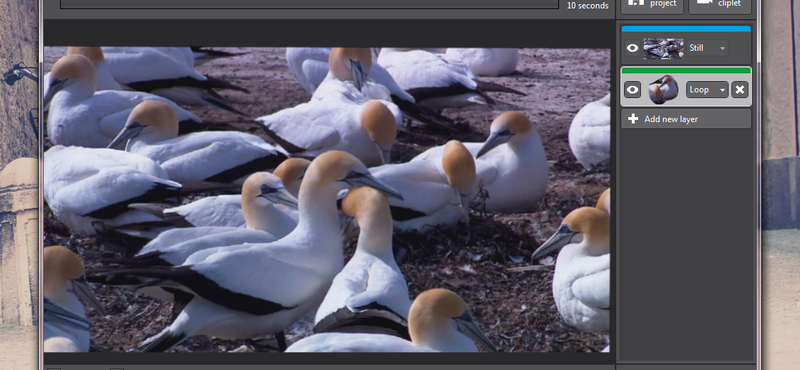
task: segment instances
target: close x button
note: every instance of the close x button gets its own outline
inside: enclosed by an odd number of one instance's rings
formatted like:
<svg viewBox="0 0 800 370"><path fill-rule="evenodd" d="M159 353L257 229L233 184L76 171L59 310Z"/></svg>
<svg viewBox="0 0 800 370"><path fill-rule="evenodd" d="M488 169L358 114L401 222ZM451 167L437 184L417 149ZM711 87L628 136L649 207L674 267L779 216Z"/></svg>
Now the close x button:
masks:
<svg viewBox="0 0 800 370"><path fill-rule="evenodd" d="M749 83L745 81L735 81L731 83L731 96L734 98L747 98L749 95Z"/></svg>

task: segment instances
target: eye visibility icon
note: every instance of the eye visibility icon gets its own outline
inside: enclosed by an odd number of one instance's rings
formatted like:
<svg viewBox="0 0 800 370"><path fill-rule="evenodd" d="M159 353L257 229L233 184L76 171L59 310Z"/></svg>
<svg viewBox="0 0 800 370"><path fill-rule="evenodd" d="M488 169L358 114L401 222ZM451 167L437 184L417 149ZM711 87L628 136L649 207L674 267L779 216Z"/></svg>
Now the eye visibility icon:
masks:
<svg viewBox="0 0 800 370"><path fill-rule="evenodd" d="M628 45L627 46L627 51L633 53L637 51L638 51L639 48L637 44L632 43Z"/></svg>
<svg viewBox="0 0 800 370"><path fill-rule="evenodd" d="M634 85L631 85L627 87L626 90L628 93L629 94L636 94L639 90L639 88L638 87Z"/></svg>

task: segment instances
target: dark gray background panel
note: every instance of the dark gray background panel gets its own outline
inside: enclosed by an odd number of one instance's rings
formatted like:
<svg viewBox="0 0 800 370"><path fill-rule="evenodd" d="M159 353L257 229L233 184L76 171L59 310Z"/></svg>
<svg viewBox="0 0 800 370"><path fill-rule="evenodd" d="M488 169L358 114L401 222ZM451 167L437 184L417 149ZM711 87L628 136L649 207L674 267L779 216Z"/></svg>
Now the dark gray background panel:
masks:
<svg viewBox="0 0 800 370"><path fill-rule="evenodd" d="M753 130L653 130L618 130L617 185L618 223L617 246L618 318L619 360L629 362L677 361L683 362L753 361L756 336L753 323L755 316L755 291L753 251L756 247L755 176L755 143Z"/></svg>

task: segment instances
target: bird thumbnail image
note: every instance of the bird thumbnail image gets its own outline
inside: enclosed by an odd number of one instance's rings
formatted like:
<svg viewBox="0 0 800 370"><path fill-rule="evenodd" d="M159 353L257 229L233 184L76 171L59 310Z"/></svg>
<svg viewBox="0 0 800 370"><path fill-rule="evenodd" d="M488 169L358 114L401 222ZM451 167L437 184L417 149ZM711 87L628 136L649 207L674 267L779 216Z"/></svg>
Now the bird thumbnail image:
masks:
<svg viewBox="0 0 800 370"><path fill-rule="evenodd" d="M649 84L648 88L649 96L652 102L658 105L662 105L668 101L675 99L679 93L678 83L676 81L671 75L666 75Z"/></svg>
<svg viewBox="0 0 800 370"><path fill-rule="evenodd" d="M58 282L59 288L46 291L47 323L54 328L46 352L119 352L598 352L609 351L610 151L610 49L591 49L139 47L45 47L44 187L45 278ZM562 295L570 287L582 294Z"/></svg>

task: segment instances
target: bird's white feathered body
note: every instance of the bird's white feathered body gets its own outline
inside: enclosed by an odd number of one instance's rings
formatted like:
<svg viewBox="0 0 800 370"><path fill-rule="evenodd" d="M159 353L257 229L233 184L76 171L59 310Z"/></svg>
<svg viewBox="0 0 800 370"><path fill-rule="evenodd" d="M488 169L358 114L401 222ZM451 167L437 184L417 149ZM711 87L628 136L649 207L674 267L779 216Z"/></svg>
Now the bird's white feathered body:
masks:
<svg viewBox="0 0 800 370"><path fill-rule="evenodd" d="M201 81L205 81L206 77L193 69L193 55L189 61L183 48L165 47L102 47L103 54L108 64L111 75L121 84L127 84L144 81L165 80L187 77Z"/></svg>
<svg viewBox="0 0 800 370"><path fill-rule="evenodd" d="M183 105L208 105L236 112L217 94L209 89L214 88L239 88L217 79L211 80L206 76L194 69L195 64L194 55L190 47L103 47L102 49L109 67L110 73L116 80L126 88L133 90L146 91L166 98Z"/></svg>
<svg viewBox="0 0 800 370"><path fill-rule="evenodd" d="M416 346L411 342L395 336L383 334L339 333L321 333L300 340L288 348L286 352L440 352L429 348L421 346Z"/></svg>
<svg viewBox="0 0 800 370"><path fill-rule="evenodd" d="M312 96L317 88L325 79L329 72L328 59L332 48L287 48L286 53L286 57L287 63L293 75L300 85ZM373 63L369 75L369 81L379 84L387 88L391 95L408 102L415 103L414 98L410 95L397 84L387 70L377 63Z"/></svg>
<svg viewBox="0 0 800 370"><path fill-rule="evenodd" d="M610 158L611 140L611 129L610 94L600 100L588 104L579 111L574 118L570 127L569 134L569 142L571 150L580 163L587 169Z"/></svg>
<svg viewBox="0 0 800 370"><path fill-rule="evenodd" d="M246 223L241 208L241 195L237 194L235 195L229 195L209 196L187 204L176 207L165 209L164 212L168 219L171 214L184 220L195 227L213 226L228 227L245 227Z"/></svg>
<svg viewBox="0 0 800 370"><path fill-rule="evenodd" d="M408 321L408 312L411 304L406 281L403 276L393 257L391 246L386 246L386 253L377 254L367 251L365 247L358 247L354 255L343 269L335 278L324 300L317 311L314 324L318 325L331 315L339 315L351 317L361 310L379 306L382 313L404 321ZM336 321L335 317L331 318Z"/></svg>
<svg viewBox="0 0 800 370"><path fill-rule="evenodd" d="M414 230L425 231L440 225L456 225L464 216L459 200L459 196L449 184L441 164L441 156L398 164L392 164L371 168L371 171L375 177L396 189L403 195L404 200L390 199L394 221L394 229L399 230Z"/></svg>
<svg viewBox="0 0 800 370"><path fill-rule="evenodd" d="M361 122L364 105L369 100L349 82L334 80L326 80L316 91L310 101L257 119L262 124L277 136L302 151L290 150L292 154L307 157L315 157L330 150L341 150L352 154L368 166L381 164L381 154L376 148L375 143L363 128ZM402 114L395 104L385 100L380 100L393 114L398 125L402 124Z"/></svg>
<svg viewBox="0 0 800 370"><path fill-rule="evenodd" d="M578 244L567 244L560 252L556 261L556 267L553 280L553 293L559 312L567 324L585 331L607 331L609 327L610 267L610 255L588 256L578 252Z"/></svg>
<svg viewBox="0 0 800 370"><path fill-rule="evenodd" d="M210 131L193 133L162 141L151 143L140 141L131 143L126 150L152 159L161 165L172 180L183 183L190 182L207 181L225 183L241 183L251 174L259 171L272 170L286 158L288 153L266 142L257 136L241 132L225 131Z"/></svg>
<svg viewBox="0 0 800 370"><path fill-rule="evenodd" d="M127 119L134 107L143 101L155 100L169 104L178 116L180 121L203 122L200 118L178 106L172 101L152 94L128 91L100 91L94 92L93 88L87 88L77 85L72 85L56 93L49 105L49 112L47 120L48 137L54 145L71 145L96 148L105 147L112 141L124 126Z"/></svg>
<svg viewBox="0 0 800 370"><path fill-rule="evenodd" d="M546 189L549 180L547 158L537 132L531 132L525 140L513 146L509 145L500 145L479 158L475 160L477 177L476 188L486 190L489 196L485 203L485 209L492 212L509 213L531 212L535 210ZM426 161L435 161L442 156L443 147L439 146L430 149L416 156L409 162ZM474 156L478 153L484 143L463 143Z"/></svg>
<svg viewBox="0 0 800 370"><path fill-rule="evenodd" d="M439 55L423 50L415 50L403 51L390 48L382 49L377 61L388 71L399 86L415 98L418 104L425 106L436 111L440 111L446 108L461 108L475 104L488 104L477 90L478 85L468 67L460 62L446 59Z"/></svg>
<svg viewBox="0 0 800 370"><path fill-rule="evenodd" d="M455 60L459 60L466 64L472 73L478 76L496 77L510 74L515 71L519 56L519 50L514 48L448 48L445 54L446 58Z"/></svg>
<svg viewBox="0 0 800 370"><path fill-rule="evenodd" d="M146 197L153 200L168 198L175 195L181 185L170 180L162 168L150 159L136 154L108 149L54 146L44 154L44 194L45 200L57 218L65 224L75 233L81 235L93 235L100 231L129 224L158 221L159 218L142 211L127 209L127 204Z"/></svg>
<svg viewBox="0 0 800 370"><path fill-rule="evenodd" d="M90 346L90 332L79 328L61 323L45 320L43 330L44 352L89 352ZM78 317L86 319L86 312L83 305L75 294L66 290L65 292L57 297L49 297L53 303L58 305L61 309L65 309Z"/></svg>

